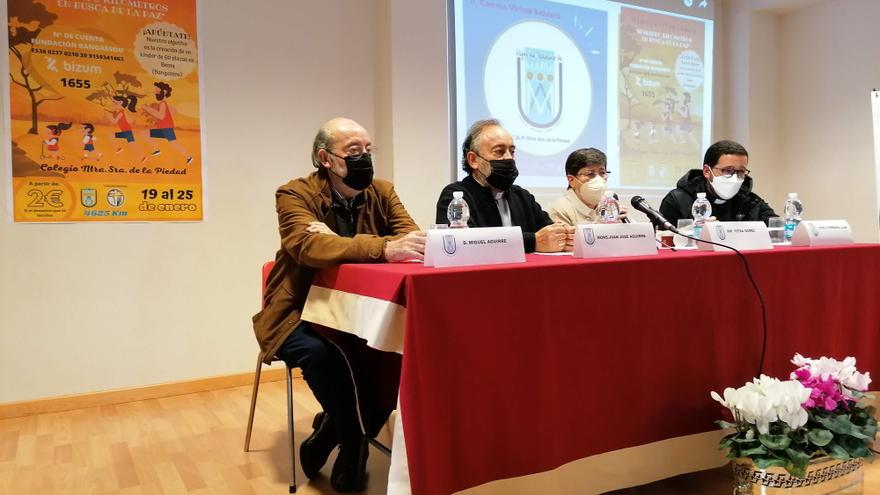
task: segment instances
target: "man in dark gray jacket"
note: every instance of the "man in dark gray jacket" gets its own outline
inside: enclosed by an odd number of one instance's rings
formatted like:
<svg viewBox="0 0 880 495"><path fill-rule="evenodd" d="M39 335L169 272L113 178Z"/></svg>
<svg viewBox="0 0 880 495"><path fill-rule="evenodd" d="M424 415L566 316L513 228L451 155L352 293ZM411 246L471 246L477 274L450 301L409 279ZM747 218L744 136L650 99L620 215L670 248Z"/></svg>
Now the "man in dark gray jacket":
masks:
<svg viewBox="0 0 880 495"><path fill-rule="evenodd" d="M691 208L698 192L704 192L712 205L712 214L718 221L762 221L766 224L769 218L777 216L769 204L752 191L753 180L747 167L749 159L747 150L741 145L733 141L725 140L712 144L706 151L702 168L688 171L677 183L677 187L665 196L659 210L671 224L675 226L679 219L692 218Z"/></svg>
<svg viewBox="0 0 880 495"><path fill-rule="evenodd" d="M461 191L470 211L469 227L483 227L520 226L523 233L524 249L527 253L573 251L574 228L560 223L554 223L528 191L513 184L519 173L515 161L515 146L512 137L496 119L476 121L470 128L462 146L462 169L469 174L462 180L448 185L442 190L437 203L436 220L438 224L446 223L448 206L455 192Z"/></svg>

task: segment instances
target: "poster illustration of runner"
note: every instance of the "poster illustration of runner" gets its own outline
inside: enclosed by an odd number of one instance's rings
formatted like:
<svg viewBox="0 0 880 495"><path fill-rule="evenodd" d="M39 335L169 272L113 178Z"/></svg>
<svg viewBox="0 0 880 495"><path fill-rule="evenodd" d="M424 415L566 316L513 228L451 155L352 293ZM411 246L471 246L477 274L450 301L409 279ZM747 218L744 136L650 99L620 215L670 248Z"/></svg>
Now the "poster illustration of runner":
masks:
<svg viewBox="0 0 880 495"><path fill-rule="evenodd" d="M702 143L704 116L704 75L710 68L704 67L705 45L705 28L703 22L622 7L620 17L619 127L620 131L621 185L660 186L667 188L689 169L699 168L706 143Z"/></svg>
<svg viewBox="0 0 880 495"><path fill-rule="evenodd" d="M193 221L202 219L202 171L198 57L196 21L196 0L161 0L146 2L129 2L98 0L8 0L9 126L11 140L12 202L15 222L144 221Z"/></svg>

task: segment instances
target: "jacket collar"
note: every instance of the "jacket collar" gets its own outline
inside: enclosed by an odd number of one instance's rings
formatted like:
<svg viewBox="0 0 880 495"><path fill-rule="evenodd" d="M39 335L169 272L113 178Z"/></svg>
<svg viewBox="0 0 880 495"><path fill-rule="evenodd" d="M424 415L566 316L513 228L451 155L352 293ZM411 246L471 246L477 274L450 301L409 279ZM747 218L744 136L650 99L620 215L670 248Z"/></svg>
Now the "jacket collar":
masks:
<svg viewBox="0 0 880 495"><path fill-rule="evenodd" d="M708 200L713 204L720 204L715 201L720 199L708 185L708 182L702 174L702 169L692 169L679 179L677 186L687 191L694 196L699 192L706 192ZM730 202L736 200L746 200L750 193L754 182L750 176L746 176L740 189L734 197L724 202Z"/></svg>
<svg viewBox="0 0 880 495"><path fill-rule="evenodd" d="M573 189L570 188L566 190L566 192L564 196L568 201L574 208L578 214L584 217L590 217L596 213L596 209L595 211L582 202Z"/></svg>
<svg viewBox="0 0 880 495"><path fill-rule="evenodd" d="M479 193L485 195L489 200L495 201L495 193L491 187L487 185L485 186L479 183L471 174L462 179L461 183L475 194ZM510 189L502 192L502 197L508 198Z"/></svg>
<svg viewBox="0 0 880 495"><path fill-rule="evenodd" d="M311 174L311 177L314 182L315 190L319 191L316 197L316 202L317 200L325 211L329 210L332 206L337 205L348 208L348 205L355 207L365 204L366 193L373 185L368 186L366 189L350 200L344 198L332 188L327 172L316 171Z"/></svg>

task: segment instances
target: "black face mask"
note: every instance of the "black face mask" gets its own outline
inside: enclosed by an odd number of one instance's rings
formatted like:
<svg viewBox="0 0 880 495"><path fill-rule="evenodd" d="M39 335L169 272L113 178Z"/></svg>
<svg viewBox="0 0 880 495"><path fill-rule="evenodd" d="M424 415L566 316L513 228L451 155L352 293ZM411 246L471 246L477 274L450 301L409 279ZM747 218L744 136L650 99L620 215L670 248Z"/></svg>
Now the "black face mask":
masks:
<svg viewBox="0 0 880 495"><path fill-rule="evenodd" d="M519 174L514 159L502 159L498 160L487 160L491 167L491 173L485 178L487 183L494 188L501 191L506 191L512 186Z"/></svg>
<svg viewBox="0 0 880 495"><path fill-rule="evenodd" d="M346 176L342 180L343 184L355 190L361 191L367 188L372 182L374 170L370 153L366 153L355 156L348 156L342 157L333 153L328 151L328 152L340 158L343 158L346 164L347 172Z"/></svg>

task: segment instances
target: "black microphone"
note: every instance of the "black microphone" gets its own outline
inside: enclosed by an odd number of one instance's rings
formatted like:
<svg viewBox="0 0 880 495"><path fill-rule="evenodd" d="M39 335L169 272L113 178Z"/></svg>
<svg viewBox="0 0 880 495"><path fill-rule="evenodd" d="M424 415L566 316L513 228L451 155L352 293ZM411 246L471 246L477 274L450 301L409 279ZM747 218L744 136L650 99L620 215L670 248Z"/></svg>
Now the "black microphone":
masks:
<svg viewBox="0 0 880 495"><path fill-rule="evenodd" d="M665 219L661 213L653 209L643 197L637 195L632 197L631 204L634 208L646 214L650 218L661 224L667 229L675 233L680 233L676 227L672 225L669 221Z"/></svg>
<svg viewBox="0 0 880 495"><path fill-rule="evenodd" d="M627 217L626 217L621 220L622 223L631 223L631 220ZM615 192L613 195L614 199L618 201L619 202L620 200L617 194Z"/></svg>

